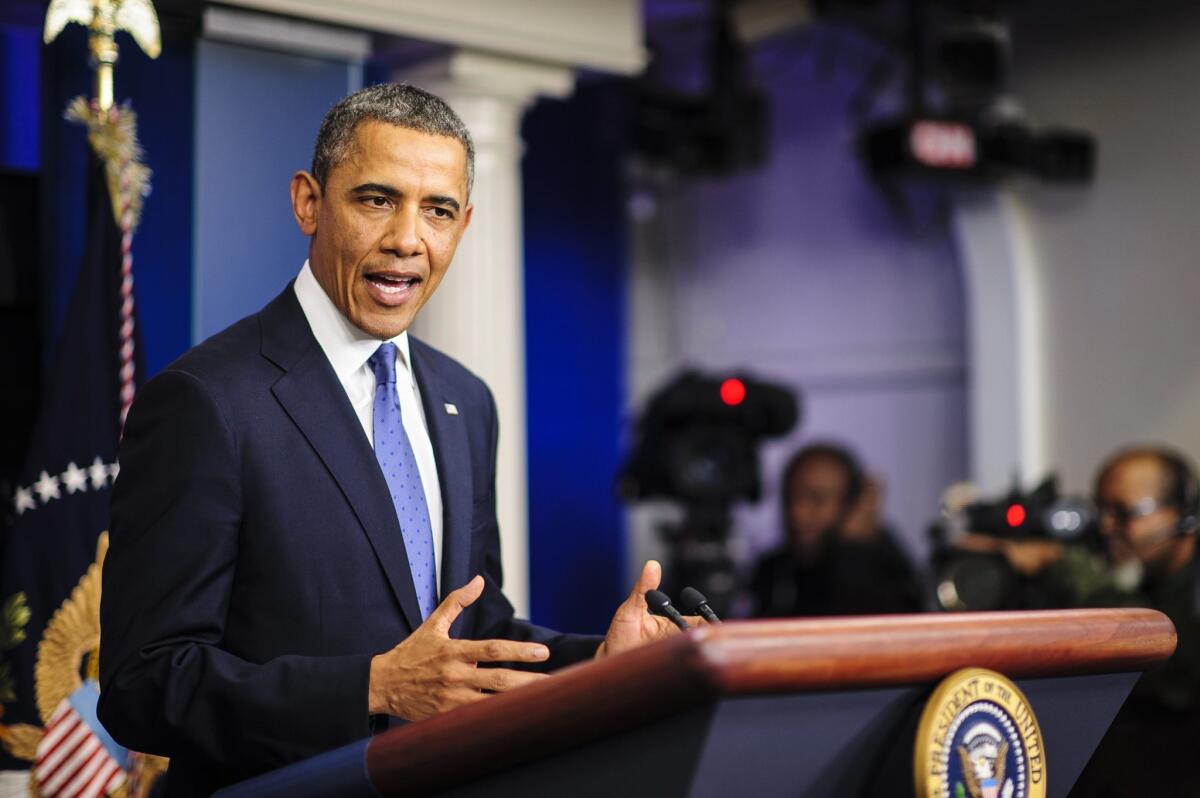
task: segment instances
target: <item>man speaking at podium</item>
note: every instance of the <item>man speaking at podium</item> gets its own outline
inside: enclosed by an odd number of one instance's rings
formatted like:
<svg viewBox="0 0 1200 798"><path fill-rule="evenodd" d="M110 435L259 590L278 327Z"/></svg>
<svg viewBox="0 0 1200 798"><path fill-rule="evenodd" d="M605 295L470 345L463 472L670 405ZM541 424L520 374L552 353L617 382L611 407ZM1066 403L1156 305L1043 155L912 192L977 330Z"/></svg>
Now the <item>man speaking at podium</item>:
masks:
<svg viewBox="0 0 1200 798"><path fill-rule="evenodd" d="M647 614L643 592L658 586L659 567L648 562L629 598L618 608L605 639L560 634L516 619L501 589L498 527L495 513L496 411L489 389L461 365L406 333L416 314L435 292L472 217L473 144L462 122L441 99L413 87L390 84L363 89L339 102L323 119L310 171L291 179L292 211L309 240L309 256L295 280L263 309L194 348L143 387L127 420L112 506L111 545L103 571L100 719L117 740L133 749L171 757L167 795L196 795L367 736L399 721L417 720L544 677L546 671L584 659L618 652L669 633L669 622Z"/></svg>

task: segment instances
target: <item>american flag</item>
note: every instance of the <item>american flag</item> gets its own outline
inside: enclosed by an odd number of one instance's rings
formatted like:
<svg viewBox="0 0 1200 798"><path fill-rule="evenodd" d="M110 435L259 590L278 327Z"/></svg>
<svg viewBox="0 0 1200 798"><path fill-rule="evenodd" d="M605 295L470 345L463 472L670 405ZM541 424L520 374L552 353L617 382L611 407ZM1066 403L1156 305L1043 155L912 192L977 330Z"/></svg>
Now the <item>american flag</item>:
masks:
<svg viewBox="0 0 1200 798"><path fill-rule="evenodd" d="M61 702L45 727L45 734L39 745L33 769L39 793L44 798L101 798L122 784L126 776L124 766L129 754L111 739L96 720L95 711L98 694L95 682L90 680Z"/></svg>
<svg viewBox="0 0 1200 798"><path fill-rule="evenodd" d="M23 592L30 615L23 642L2 653L13 677L16 697L3 705L4 723L43 726L46 721L36 700L35 665L39 644L55 612L71 594L96 557L98 535L108 527L110 487L117 473L116 455L121 426L123 373L126 369L122 291L125 235L114 217L105 158L93 148L89 158L86 244L68 309L57 340L57 352L48 371L38 417L9 507L0 506L0 604ZM0 773L30 767L0 747ZM69 236L69 231L55 230L55 236ZM133 347L134 366L140 347Z"/></svg>

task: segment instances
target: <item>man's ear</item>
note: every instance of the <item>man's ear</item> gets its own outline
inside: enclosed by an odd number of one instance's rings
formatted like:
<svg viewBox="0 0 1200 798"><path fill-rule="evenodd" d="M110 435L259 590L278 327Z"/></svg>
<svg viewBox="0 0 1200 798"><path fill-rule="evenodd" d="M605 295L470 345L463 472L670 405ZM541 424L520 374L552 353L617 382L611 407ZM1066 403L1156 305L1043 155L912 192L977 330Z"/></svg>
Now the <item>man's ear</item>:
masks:
<svg viewBox="0 0 1200 798"><path fill-rule="evenodd" d="M306 236L313 236L317 229L317 218L321 195L321 189L316 179L309 173L305 171L297 171L291 180L290 190L293 213L302 233Z"/></svg>
<svg viewBox="0 0 1200 798"><path fill-rule="evenodd" d="M462 219L463 223L463 231L464 233L469 226L473 215L474 205L469 203L463 213Z"/></svg>

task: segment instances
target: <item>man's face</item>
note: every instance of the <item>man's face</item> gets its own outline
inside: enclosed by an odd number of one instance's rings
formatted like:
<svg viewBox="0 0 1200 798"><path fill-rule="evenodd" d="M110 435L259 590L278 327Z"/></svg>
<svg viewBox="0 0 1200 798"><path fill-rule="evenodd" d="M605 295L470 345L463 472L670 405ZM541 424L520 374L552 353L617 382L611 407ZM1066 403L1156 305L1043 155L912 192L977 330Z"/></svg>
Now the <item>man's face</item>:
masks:
<svg viewBox="0 0 1200 798"><path fill-rule="evenodd" d="M466 151L461 143L450 137L428 134L374 120L360 123L346 158L331 169L322 190L308 173L298 173L292 180L293 208L302 231L311 237L309 261L315 278L345 317L362 331L380 340L391 338L406 330L443 279L459 242L470 221L472 207L468 205Z"/></svg>
<svg viewBox="0 0 1200 798"><path fill-rule="evenodd" d="M788 509L789 521L794 543L802 547L809 547L819 540L823 534L837 525L845 512L846 494L848 486L846 473L839 463L824 457L807 458L792 475L789 486L789 502Z"/></svg>
<svg viewBox="0 0 1200 798"><path fill-rule="evenodd" d="M1155 566L1170 554L1176 539L1174 531L1180 519L1179 509L1162 503L1169 488L1170 476L1158 458L1150 456L1135 456L1119 461L1110 467L1098 486L1097 504L1100 509L1100 527L1111 561L1117 565L1137 558L1148 566Z"/></svg>

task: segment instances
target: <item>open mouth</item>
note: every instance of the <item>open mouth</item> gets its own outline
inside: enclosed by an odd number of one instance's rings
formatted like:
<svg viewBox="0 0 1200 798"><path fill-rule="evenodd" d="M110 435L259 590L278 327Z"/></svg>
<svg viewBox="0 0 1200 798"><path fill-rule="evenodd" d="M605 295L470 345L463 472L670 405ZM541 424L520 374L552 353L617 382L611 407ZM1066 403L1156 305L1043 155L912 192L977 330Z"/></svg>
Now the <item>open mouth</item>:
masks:
<svg viewBox="0 0 1200 798"><path fill-rule="evenodd" d="M375 273L365 275L366 280L386 294L400 294L417 285L422 280L419 276L411 274L387 273Z"/></svg>
<svg viewBox="0 0 1200 798"><path fill-rule="evenodd" d="M367 292L377 304L386 307L399 307L407 303L414 294L422 280L422 276L409 272L377 272L365 274L364 279Z"/></svg>

